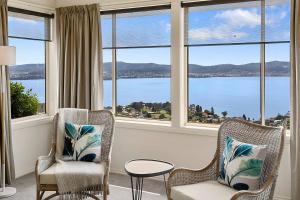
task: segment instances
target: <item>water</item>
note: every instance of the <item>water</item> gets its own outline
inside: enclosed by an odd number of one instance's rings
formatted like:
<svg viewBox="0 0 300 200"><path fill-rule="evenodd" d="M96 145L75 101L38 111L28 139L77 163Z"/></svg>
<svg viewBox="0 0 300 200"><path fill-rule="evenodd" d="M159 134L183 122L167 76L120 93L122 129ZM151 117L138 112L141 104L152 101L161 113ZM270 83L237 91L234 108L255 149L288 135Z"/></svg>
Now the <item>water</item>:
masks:
<svg viewBox="0 0 300 200"><path fill-rule="evenodd" d="M200 105L205 109L210 110L213 106L215 112L220 115L222 111L227 111L229 116L241 116L244 114L248 117L258 119L260 114L260 77L213 77L211 78L190 78L189 81L188 99L190 104L196 104ZM162 102L171 101L170 80L169 78L147 78L143 79L121 79L117 80L117 105L127 105L135 101L152 102ZM266 77L266 118L275 116L279 113L285 115L290 109L290 81L289 77ZM32 88L33 92L37 94L41 103L45 102L45 80L22 80L16 82L21 82L28 89ZM105 106L111 106L112 99L111 88L112 83L109 79L104 82L104 102Z"/></svg>
<svg viewBox="0 0 300 200"><path fill-rule="evenodd" d="M205 109L210 110L212 106L215 112L220 115L222 111L227 111L229 116L241 117L244 113L248 117L256 119L259 119L260 115L260 77L213 77L211 78L190 78L189 83L188 98L189 104L196 104L200 105ZM117 105L127 105L134 101L153 102L162 102L171 101L170 96L170 78L154 78L148 79L121 79L117 80ZM285 115L290 109L290 81L289 77L266 77L266 116L267 118L276 116L278 113ZM111 106L111 86L112 82L107 79L104 83L104 102L105 106Z"/></svg>

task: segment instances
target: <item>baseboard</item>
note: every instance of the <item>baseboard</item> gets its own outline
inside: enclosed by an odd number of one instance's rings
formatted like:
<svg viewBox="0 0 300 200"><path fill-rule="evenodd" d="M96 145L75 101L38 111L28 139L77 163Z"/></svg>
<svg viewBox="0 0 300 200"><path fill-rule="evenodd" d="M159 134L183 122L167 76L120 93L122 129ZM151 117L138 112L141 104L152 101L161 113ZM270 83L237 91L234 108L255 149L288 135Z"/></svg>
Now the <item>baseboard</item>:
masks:
<svg viewBox="0 0 300 200"><path fill-rule="evenodd" d="M17 172L16 172L15 176L17 177L15 178L20 178L26 175L33 173L35 170L36 169L31 167L26 169L22 168L22 170L21 170Z"/></svg>
<svg viewBox="0 0 300 200"><path fill-rule="evenodd" d="M291 200L291 197L284 196L276 195L274 196L274 200Z"/></svg>

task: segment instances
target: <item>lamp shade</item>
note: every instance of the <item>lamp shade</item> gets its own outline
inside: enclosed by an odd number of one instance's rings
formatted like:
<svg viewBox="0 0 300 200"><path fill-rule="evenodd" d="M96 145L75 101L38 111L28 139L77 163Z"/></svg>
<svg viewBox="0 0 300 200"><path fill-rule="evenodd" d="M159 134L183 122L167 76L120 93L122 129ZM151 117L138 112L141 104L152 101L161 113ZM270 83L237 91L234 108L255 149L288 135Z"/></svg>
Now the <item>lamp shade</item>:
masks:
<svg viewBox="0 0 300 200"><path fill-rule="evenodd" d="M7 46L0 46L0 65L15 65L16 63L16 49L15 47Z"/></svg>

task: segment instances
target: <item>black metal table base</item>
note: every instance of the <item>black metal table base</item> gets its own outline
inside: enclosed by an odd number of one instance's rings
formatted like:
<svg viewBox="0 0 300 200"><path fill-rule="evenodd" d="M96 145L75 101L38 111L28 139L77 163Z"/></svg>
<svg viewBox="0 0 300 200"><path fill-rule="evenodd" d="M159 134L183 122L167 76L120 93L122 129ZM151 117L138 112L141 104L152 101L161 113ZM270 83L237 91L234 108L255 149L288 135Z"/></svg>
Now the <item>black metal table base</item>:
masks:
<svg viewBox="0 0 300 200"><path fill-rule="evenodd" d="M143 177L135 177L136 180L135 184L134 183L133 177L134 179L134 177L130 176L131 182L132 196L133 200L142 200L143 186ZM166 191L167 194L167 186L166 179L165 175L163 175L164 179L164 183ZM133 186L135 185L135 187Z"/></svg>
<svg viewBox="0 0 300 200"><path fill-rule="evenodd" d="M131 184L132 194L133 200L140 200L142 199L143 185L143 178L141 177L137 177L136 180L135 188L134 189L133 177L129 177L131 178Z"/></svg>

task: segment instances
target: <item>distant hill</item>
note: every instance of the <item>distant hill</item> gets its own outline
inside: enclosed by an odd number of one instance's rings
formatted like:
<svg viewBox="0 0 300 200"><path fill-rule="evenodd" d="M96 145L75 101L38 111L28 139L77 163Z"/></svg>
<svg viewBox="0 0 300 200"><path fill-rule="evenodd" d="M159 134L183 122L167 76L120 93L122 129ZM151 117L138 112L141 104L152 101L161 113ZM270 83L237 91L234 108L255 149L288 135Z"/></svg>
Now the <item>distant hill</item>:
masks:
<svg viewBox="0 0 300 200"><path fill-rule="evenodd" d="M226 64L209 66L205 66L190 64L189 71L189 77L195 78L216 77L239 77L260 76L260 63L250 63L248 64L238 65ZM161 78L170 77L171 69L169 65L165 65L152 63L133 63L117 62L117 78ZM39 79L43 79L45 76L44 65L40 64L29 64L25 65L20 65L11 67L11 79L14 80ZM274 61L266 63L266 76L289 76L290 72L289 62ZM104 79L111 79L111 63L104 63Z"/></svg>
<svg viewBox="0 0 300 200"><path fill-rule="evenodd" d="M18 65L10 67L10 76L11 80L21 80L38 79L44 79L45 77L45 69L44 64L25 64L23 65Z"/></svg>
<svg viewBox="0 0 300 200"><path fill-rule="evenodd" d="M209 66L205 66L190 64L189 71L189 77L195 78L214 77L235 77L260 76L260 63L250 63L248 64L238 65L226 64ZM117 78L151 78L170 77L170 69L171 69L169 65L164 65L152 63L131 63L117 62ZM266 76L289 76L290 72L289 62L274 61L266 63ZM111 63L104 63L104 79L111 79Z"/></svg>

